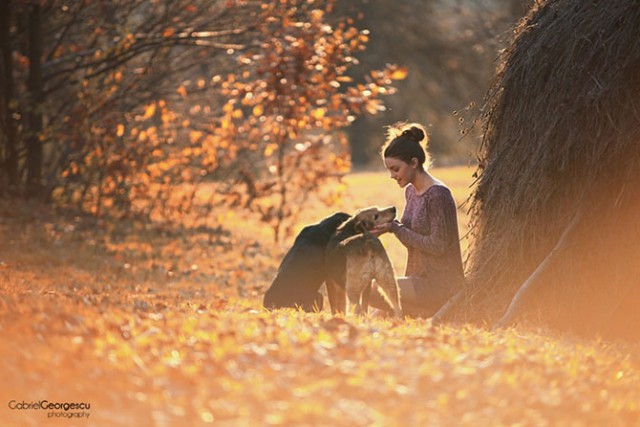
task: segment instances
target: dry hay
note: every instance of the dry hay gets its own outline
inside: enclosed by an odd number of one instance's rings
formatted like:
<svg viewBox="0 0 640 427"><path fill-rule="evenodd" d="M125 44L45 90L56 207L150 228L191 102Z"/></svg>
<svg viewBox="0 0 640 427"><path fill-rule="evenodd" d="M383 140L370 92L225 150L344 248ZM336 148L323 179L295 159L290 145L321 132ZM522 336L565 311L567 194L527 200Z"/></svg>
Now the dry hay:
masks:
<svg viewBox="0 0 640 427"><path fill-rule="evenodd" d="M460 320L492 324L504 314L517 291L526 280L535 282L508 323L525 317L574 331L610 335L627 335L640 318L640 310L633 310L640 299L640 73L640 3L636 0L586 1L580 0L552 0L539 2L520 23L509 46L502 55L496 78L488 94L484 110L484 137L479 153L479 177L471 202L473 240L467 265L468 287L437 315L435 321Z"/></svg>

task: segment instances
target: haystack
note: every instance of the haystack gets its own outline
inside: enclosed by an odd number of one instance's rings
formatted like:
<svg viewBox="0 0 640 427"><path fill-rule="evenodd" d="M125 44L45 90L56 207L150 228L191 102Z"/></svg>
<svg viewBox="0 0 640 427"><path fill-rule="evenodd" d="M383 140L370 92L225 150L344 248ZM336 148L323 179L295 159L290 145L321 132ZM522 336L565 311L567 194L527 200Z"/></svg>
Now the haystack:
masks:
<svg viewBox="0 0 640 427"><path fill-rule="evenodd" d="M484 110L484 136L479 152L479 178L471 199L472 241L467 266L468 286L435 316L435 323L454 320L502 326L531 322L583 334L640 338L640 2L633 0L588 1L580 0L549 0L539 2L518 25L512 41L502 56L494 83L488 93Z"/></svg>

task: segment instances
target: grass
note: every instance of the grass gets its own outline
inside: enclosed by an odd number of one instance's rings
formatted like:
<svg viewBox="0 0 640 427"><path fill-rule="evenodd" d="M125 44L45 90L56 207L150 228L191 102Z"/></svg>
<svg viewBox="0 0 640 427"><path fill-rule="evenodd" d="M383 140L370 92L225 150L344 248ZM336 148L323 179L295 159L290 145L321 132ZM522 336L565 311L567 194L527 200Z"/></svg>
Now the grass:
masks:
<svg viewBox="0 0 640 427"><path fill-rule="evenodd" d="M0 426L196 426L201 425L234 426L274 425L371 426L435 425L439 426L564 425L637 425L640 421L640 362L637 344L560 336L551 332L514 329L494 333L477 327L434 327L426 320L397 321L377 318L333 317L327 312L308 314L290 310L267 312L260 308L261 297L292 238L274 246L268 229L237 214L224 214L227 227L179 231L57 217L39 206L0 206L0 379ZM358 172L346 178L346 196L341 205L329 208L317 207L297 227L338 209L349 211L372 204L403 206L403 193L384 173ZM468 195L472 170L463 167L434 170L435 175L450 185L459 205ZM90 403L90 410L10 410L9 402L40 402ZM382 236L399 273L404 269L404 251L391 236ZM462 208L459 219L461 234L465 234L467 218ZM89 418L59 418L88 412Z"/></svg>

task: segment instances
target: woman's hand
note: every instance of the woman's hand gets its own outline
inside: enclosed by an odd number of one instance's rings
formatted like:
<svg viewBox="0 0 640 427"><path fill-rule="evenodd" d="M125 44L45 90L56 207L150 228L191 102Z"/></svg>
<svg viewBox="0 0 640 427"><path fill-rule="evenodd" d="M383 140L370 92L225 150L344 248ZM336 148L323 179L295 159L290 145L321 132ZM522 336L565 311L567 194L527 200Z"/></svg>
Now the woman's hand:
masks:
<svg viewBox="0 0 640 427"><path fill-rule="evenodd" d="M379 236L387 232L392 232L393 222L397 222L395 219L394 221L380 224L375 227L371 230L370 229L370 233L374 235Z"/></svg>

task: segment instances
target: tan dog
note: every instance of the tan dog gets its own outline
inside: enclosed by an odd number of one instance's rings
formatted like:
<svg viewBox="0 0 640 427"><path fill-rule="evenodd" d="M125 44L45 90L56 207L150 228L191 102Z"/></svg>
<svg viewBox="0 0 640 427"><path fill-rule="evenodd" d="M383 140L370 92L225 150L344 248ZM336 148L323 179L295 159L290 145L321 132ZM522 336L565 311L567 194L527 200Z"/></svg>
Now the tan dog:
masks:
<svg viewBox="0 0 640 427"><path fill-rule="evenodd" d="M333 313L345 313L349 311L348 302L354 305L356 314L366 314L372 285L374 280L382 295L393 309L395 316L399 318L403 317L400 301L398 288L392 264L380 240L368 231L379 225L393 221L396 215L395 207L380 209L376 206L359 210L336 230L327 247L326 261L328 270L328 277L326 284L330 305Z"/></svg>

